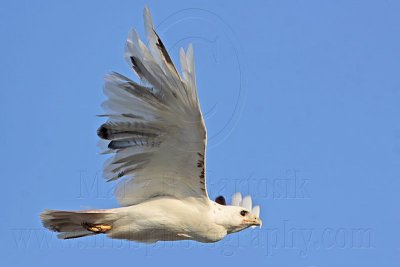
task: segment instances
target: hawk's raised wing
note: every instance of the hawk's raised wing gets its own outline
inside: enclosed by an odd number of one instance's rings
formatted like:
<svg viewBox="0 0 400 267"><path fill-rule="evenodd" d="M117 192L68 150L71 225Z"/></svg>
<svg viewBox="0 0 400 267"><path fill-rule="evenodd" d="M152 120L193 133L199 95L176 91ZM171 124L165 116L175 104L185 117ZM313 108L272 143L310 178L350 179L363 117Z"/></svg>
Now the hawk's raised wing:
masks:
<svg viewBox="0 0 400 267"><path fill-rule="evenodd" d="M136 204L148 199L160 196L170 196L181 198L192 196L208 198L205 181L205 161L206 131L200 107L196 88L193 49L191 44L186 53L181 49L180 56L182 76L179 75L164 46L154 29L150 12L146 7L144 13L145 26L148 43L148 47L141 41L134 30L130 34L127 41L125 56L135 72L145 85L140 85L126 77L116 73L112 73L106 77L104 91L108 98L102 105L107 112L108 121L98 129L98 136L107 141L107 152L115 154L105 162L104 175L109 180L123 179L117 184L116 195L120 204L124 206Z"/></svg>

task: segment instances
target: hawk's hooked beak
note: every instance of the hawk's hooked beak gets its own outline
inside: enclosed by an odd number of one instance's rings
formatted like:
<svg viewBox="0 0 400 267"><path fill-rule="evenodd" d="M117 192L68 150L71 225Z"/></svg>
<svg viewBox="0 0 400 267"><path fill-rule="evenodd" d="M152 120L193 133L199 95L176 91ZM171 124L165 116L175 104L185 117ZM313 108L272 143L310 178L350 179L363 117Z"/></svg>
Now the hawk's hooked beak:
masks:
<svg viewBox="0 0 400 267"><path fill-rule="evenodd" d="M258 226L261 228L262 226L262 220L259 218L256 218L252 219L245 219L244 222L249 225L253 227Z"/></svg>
<svg viewBox="0 0 400 267"><path fill-rule="evenodd" d="M254 226L259 226L261 229L262 225L262 220L260 218L256 218L254 222Z"/></svg>

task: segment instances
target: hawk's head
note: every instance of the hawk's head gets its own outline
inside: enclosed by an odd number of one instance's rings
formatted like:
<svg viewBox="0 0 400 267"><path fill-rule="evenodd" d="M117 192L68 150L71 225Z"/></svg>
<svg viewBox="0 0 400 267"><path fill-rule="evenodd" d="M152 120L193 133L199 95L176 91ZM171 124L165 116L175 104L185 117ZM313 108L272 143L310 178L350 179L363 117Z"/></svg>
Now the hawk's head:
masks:
<svg viewBox="0 0 400 267"><path fill-rule="evenodd" d="M228 234L240 231L247 228L251 226L262 226L262 221L259 217L260 211L260 207L256 206L252 207L252 200L250 196L242 197L241 193L235 193L232 197L231 205L226 205L225 197L221 196L217 198L215 202L219 204L217 208L218 211L216 215L216 223L224 226L227 230ZM223 207L219 206L222 205Z"/></svg>

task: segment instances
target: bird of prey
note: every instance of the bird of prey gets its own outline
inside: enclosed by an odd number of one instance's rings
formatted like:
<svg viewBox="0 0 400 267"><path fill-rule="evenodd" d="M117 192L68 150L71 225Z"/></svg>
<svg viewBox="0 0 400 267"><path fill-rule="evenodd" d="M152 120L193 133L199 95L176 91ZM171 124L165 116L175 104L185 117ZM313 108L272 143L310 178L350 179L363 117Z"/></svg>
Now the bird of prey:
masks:
<svg viewBox="0 0 400 267"><path fill-rule="evenodd" d="M231 205L227 205L224 197L220 196L214 202L209 198L206 187L205 165L206 140L206 130L199 102L196 85L193 46L189 45L187 51L180 50L181 75L176 69L165 47L154 29L149 8L144 8L144 18L147 44L140 39L134 29L130 33L126 45L125 58L142 82L138 83L118 73L109 74L105 79L104 91L108 99L102 104L106 112L107 121L99 127L97 134L106 144L105 152L113 155L104 164L104 176L110 181L119 180L115 192L120 208L73 211L45 210L41 215L42 224L51 231L59 232L58 237L65 239L104 234L111 238L150 243L161 241L192 240L202 242L215 242L223 239L226 235L243 230L251 226L261 226L262 222L259 216L260 206L252 207L252 201L250 196L243 197L240 193L233 194Z"/></svg>

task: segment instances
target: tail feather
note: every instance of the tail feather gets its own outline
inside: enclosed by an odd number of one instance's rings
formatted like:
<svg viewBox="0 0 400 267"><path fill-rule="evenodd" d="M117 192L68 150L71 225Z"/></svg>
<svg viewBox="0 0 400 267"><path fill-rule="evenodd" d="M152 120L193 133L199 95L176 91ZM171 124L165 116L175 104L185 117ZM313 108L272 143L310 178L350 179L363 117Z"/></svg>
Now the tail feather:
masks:
<svg viewBox="0 0 400 267"><path fill-rule="evenodd" d="M102 232L97 232L88 230L88 225L99 225L101 224L112 225L117 218L117 214L111 210L94 210L72 211L46 210L40 215L44 227L50 230L55 232L59 232L58 237L62 239L66 239L75 238L97 234Z"/></svg>
<svg viewBox="0 0 400 267"><path fill-rule="evenodd" d="M99 234L90 231L84 230L83 231L71 232L66 232L60 233L56 236L60 239L70 239L82 237L94 235Z"/></svg>

